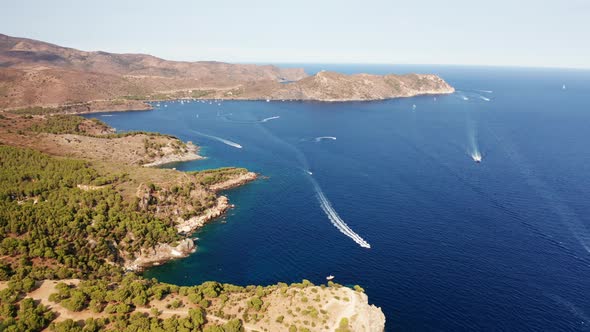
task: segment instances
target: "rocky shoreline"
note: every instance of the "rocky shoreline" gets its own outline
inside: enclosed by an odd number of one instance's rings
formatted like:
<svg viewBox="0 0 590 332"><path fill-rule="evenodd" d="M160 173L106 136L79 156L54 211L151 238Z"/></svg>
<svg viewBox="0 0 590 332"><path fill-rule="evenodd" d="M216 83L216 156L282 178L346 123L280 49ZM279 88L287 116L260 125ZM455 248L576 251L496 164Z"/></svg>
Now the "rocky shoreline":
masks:
<svg viewBox="0 0 590 332"><path fill-rule="evenodd" d="M180 154L170 154L160 158L154 161L141 165L144 167L153 167L160 166L177 162L182 162L196 160L205 159L205 157L198 155L198 147L191 142L186 143L187 148L187 152Z"/></svg>
<svg viewBox="0 0 590 332"><path fill-rule="evenodd" d="M129 271L136 271L140 272L150 267L159 265L168 261L186 257L196 251L196 246L193 239L185 238L177 244L173 244L161 243L154 247L149 249L143 249L135 257L126 259L124 263L125 269ZM218 196L214 206L208 209L203 213L185 220L179 217L176 221L176 228L179 234L189 235L198 229L202 227L208 222L223 215L229 209L233 207L226 196ZM239 186L255 180L258 174L251 172L247 172L229 180L220 183L215 185L215 189L209 188L215 191L224 190Z"/></svg>
<svg viewBox="0 0 590 332"><path fill-rule="evenodd" d="M209 186L209 189L217 192L218 191L226 190L243 185L244 184L252 181L258 178L257 174L253 172L248 172L243 174L229 180Z"/></svg>

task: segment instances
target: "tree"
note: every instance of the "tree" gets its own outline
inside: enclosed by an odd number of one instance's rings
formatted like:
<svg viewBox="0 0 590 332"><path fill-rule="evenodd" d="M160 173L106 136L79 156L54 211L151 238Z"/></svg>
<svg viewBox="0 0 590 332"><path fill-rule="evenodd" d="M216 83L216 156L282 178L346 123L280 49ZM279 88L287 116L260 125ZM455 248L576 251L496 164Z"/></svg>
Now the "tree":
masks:
<svg viewBox="0 0 590 332"><path fill-rule="evenodd" d="M87 297L86 294L79 290L73 290L72 289L70 298L63 300L61 303L66 309L77 312L82 310L86 308Z"/></svg>

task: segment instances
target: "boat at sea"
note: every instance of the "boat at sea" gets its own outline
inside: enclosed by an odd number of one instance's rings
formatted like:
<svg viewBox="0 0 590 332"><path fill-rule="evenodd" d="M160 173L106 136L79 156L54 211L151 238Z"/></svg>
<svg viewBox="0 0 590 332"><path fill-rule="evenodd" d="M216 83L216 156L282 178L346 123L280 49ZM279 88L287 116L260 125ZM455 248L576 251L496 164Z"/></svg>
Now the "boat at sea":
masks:
<svg viewBox="0 0 590 332"><path fill-rule="evenodd" d="M326 280L330 281L334 279L334 276L332 275L330 275L326 277Z"/></svg>

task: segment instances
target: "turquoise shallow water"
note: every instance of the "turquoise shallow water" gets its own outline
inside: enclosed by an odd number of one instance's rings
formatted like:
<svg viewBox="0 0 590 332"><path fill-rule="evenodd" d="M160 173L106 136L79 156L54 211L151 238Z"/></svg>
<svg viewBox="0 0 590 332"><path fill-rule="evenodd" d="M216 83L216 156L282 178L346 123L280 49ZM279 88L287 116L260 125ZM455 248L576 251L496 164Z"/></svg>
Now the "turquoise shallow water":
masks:
<svg viewBox="0 0 590 332"><path fill-rule="evenodd" d="M459 90L449 96L431 96L363 103L272 102L164 103L154 111L92 115L121 130L150 130L169 134L200 144L206 160L169 165L183 171L225 166L243 166L269 177L225 193L237 207L199 232L198 251L188 258L150 269L144 275L184 285L213 280L244 285L299 281L304 278L320 284L331 273L341 284L360 284L366 289L371 302L382 308L387 317L387 330L460 330L589 330L590 322L590 155L587 145L590 140L590 71L455 67L412 67L307 65L308 73L327 68L347 72L437 72ZM470 155L476 148L483 154L482 164L476 164ZM372 246L368 249L358 245L364 241Z"/></svg>

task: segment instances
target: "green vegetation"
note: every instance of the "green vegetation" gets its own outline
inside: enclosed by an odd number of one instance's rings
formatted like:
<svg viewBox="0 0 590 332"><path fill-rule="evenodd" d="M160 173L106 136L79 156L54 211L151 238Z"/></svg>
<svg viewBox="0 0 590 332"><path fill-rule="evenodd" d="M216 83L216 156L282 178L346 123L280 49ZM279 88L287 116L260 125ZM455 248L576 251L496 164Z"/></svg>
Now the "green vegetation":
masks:
<svg viewBox="0 0 590 332"><path fill-rule="evenodd" d="M107 186L99 190L83 191L77 188L77 184L92 185L102 185L119 180L116 176L103 177L87 163L79 160L53 158L32 150L0 146L0 240L0 254L13 257L4 267L4 276L10 278L29 275L36 279L78 277L88 276L93 277L109 276L120 269L116 265L106 264L107 260L111 262L122 262L121 252L133 253L144 247L151 247L160 242L172 243L179 238L171 222L164 222L147 213L142 213L135 204L125 202L118 192ZM38 258L49 264L33 264ZM118 250L113 250L115 242Z"/></svg>
<svg viewBox="0 0 590 332"><path fill-rule="evenodd" d="M358 285L354 285L353 289L358 292L363 293L365 292L364 288L362 288L362 287Z"/></svg>
<svg viewBox="0 0 590 332"><path fill-rule="evenodd" d="M148 100L149 98L148 96L144 95L127 95L120 98L127 100L135 100L139 101Z"/></svg>
<svg viewBox="0 0 590 332"><path fill-rule="evenodd" d="M339 327L334 331L339 332L352 332L349 327L349 322L347 318L342 318L339 324Z"/></svg>
<svg viewBox="0 0 590 332"><path fill-rule="evenodd" d="M201 187L226 181L248 171L242 168L224 168L190 173L177 183L154 180L158 185L110 171L99 162L91 163L76 159L52 157L33 150L0 145L0 275L3 289L0 293L0 331L156 331L188 331L231 332L244 331L244 323L276 322L282 324L285 317L270 317L268 295L277 293L307 303L303 289L314 285L307 280L289 286L283 283L269 287L253 286L243 287L213 282L188 287L172 285L141 277L123 270L122 263L141 250L153 248L160 243L177 243L181 238L170 215L187 218L201 213L215 204L217 196ZM93 136L86 132L86 125L95 129L106 125L101 122L71 115L54 115L30 130L60 134L68 133ZM49 301L60 304L50 309L24 296L49 279L74 279L81 279L56 284L54 293L49 296ZM295 309L301 319L291 326L296 331L309 331L322 318L315 306ZM53 323L59 309L94 317L85 320L67 319ZM165 145L154 138L159 134L150 134L144 141L146 153L160 151ZM165 146L181 152L188 147L179 141ZM139 196L135 200L123 195L129 186ZM143 134L134 132L99 136L107 138ZM169 314L175 309L182 315ZM283 325L286 329L291 322L287 320ZM22 117L33 118L28 113ZM331 282L331 287L341 287Z"/></svg>
<svg viewBox="0 0 590 332"><path fill-rule="evenodd" d="M100 131L107 131L111 128L107 124L97 119L88 119L75 115L54 115L49 117L42 123L31 126L29 129L35 132L40 132L56 134L75 134L82 135L87 134L86 130L91 126Z"/></svg>
<svg viewBox="0 0 590 332"><path fill-rule="evenodd" d="M0 331L40 331L48 325L50 321L55 318L55 314L46 307L40 304L35 303L32 299L26 298L17 303L16 295L10 294L11 289L7 289L0 292L1 313L0 326Z"/></svg>
<svg viewBox="0 0 590 332"><path fill-rule="evenodd" d="M57 113L61 112L59 108L33 107L26 107L28 108L23 108L19 109L11 110L9 112L14 114L25 115L44 115Z"/></svg>
<svg viewBox="0 0 590 332"><path fill-rule="evenodd" d="M215 91L211 90L192 90L192 92L190 95L190 97L195 98L201 98L209 95L213 93Z"/></svg>
<svg viewBox="0 0 590 332"><path fill-rule="evenodd" d="M238 175L244 174L248 172L246 168L223 167L225 168L221 168L201 171L193 172L189 172L189 174L194 174L202 185L208 186L223 182L228 180Z"/></svg>

